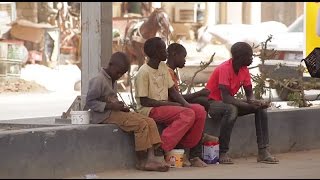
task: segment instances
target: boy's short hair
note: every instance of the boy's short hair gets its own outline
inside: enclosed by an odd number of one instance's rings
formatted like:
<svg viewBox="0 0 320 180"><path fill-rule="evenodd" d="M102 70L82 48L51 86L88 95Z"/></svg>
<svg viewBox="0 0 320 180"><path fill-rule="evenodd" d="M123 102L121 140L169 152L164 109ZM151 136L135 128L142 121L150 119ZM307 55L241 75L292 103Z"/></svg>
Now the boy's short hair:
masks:
<svg viewBox="0 0 320 180"><path fill-rule="evenodd" d="M160 44L158 43L162 41L162 39L158 37L154 37L149 39L144 43L144 51L146 55L150 58L153 58L155 56L156 52L157 50L158 52L157 45Z"/></svg>
<svg viewBox="0 0 320 180"><path fill-rule="evenodd" d="M128 55L122 52L116 52L112 54L110 58L110 63L115 63L113 64L121 65L125 67L130 67L130 61L128 56L126 56Z"/></svg>
<svg viewBox="0 0 320 180"><path fill-rule="evenodd" d="M231 49L231 53L233 58L237 58L248 52L252 51L252 48L248 43L244 42L236 42L236 43L232 45Z"/></svg>
<svg viewBox="0 0 320 180"><path fill-rule="evenodd" d="M167 49L169 55L171 55L173 53L182 52L186 52L186 50L184 46L178 43L173 43L169 45Z"/></svg>

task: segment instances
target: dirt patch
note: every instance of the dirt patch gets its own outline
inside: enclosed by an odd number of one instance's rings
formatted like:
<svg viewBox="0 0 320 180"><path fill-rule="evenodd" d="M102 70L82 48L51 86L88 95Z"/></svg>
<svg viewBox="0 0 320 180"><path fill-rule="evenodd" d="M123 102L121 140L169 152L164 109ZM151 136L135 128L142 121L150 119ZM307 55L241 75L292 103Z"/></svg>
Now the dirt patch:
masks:
<svg viewBox="0 0 320 180"><path fill-rule="evenodd" d="M22 79L16 78L1 78L0 81L0 93L17 92L39 92L43 93L44 92L48 92L48 90L44 87L40 85L33 81L27 81Z"/></svg>

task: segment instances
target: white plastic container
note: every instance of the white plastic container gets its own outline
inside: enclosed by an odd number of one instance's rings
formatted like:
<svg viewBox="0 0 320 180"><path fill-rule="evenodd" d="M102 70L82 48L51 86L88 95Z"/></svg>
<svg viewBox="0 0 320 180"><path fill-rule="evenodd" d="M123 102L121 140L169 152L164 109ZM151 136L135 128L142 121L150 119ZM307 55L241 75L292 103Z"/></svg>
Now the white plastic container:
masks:
<svg viewBox="0 0 320 180"><path fill-rule="evenodd" d="M74 124L89 124L90 122L90 112L88 111L72 111L70 112L71 118L71 123Z"/></svg>
<svg viewBox="0 0 320 180"><path fill-rule="evenodd" d="M171 150L171 151L167 153L165 158L167 163L171 164L170 165L170 167L181 168L182 168L183 164L183 161L184 149L175 149Z"/></svg>

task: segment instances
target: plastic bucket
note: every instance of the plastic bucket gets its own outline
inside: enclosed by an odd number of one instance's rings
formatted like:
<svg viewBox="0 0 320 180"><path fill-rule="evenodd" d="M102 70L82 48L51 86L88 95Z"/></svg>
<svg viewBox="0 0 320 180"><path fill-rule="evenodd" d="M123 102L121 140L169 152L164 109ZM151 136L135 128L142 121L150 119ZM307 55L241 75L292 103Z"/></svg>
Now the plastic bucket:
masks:
<svg viewBox="0 0 320 180"><path fill-rule="evenodd" d="M90 112L88 111L72 111L70 112L71 118L71 123L74 124L89 124L90 122Z"/></svg>
<svg viewBox="0 0 320 180"><path fill-rule="evenodd" d="M182 168L183 164L183 161L184 149L174 149L172 150L166 154L166 162L170 164L170 167L181 168Z"/></svg>

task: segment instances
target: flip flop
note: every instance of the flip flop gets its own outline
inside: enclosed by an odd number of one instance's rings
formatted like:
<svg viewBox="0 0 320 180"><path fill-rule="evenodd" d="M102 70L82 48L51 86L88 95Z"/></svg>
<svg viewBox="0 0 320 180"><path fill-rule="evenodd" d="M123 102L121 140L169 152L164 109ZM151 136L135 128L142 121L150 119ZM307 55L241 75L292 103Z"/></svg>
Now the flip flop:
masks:
<svg viewBox="0 0 320 180"><path fill-rule="evenodd" d="M231 159L223 160L219 159L219 164L234 164L234 163Z"/></svg>
<svg viewBox="0 0 320 180"><path fill-rule="evenodd" d="M220 154L219 163L220 164L234 164L234 163L231 158L227 155L224 155L224 157L222 159Z"/></svg>
<svg viewBox="0 0 320 180"><path fill-rule="evenodd" d="M268 156L263 159L259 158L258 157L257 162L269 164L278 164L279 162L279 160L274 157L270 156Z"/></svg>

